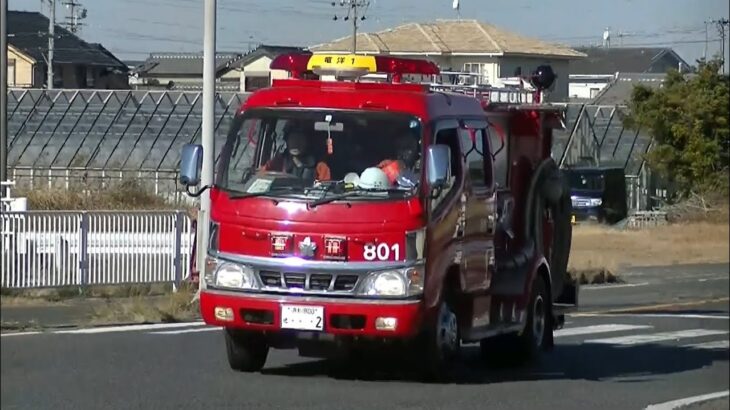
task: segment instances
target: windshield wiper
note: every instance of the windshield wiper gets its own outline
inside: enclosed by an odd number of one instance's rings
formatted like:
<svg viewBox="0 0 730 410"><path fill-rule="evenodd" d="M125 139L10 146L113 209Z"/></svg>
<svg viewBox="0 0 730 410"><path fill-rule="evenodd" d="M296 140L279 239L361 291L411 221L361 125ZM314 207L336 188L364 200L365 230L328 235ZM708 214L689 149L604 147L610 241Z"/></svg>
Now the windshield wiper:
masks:
<svg viewBox="0 0 730 410"><path fill-rule="evenodd" d="M341 194L331 196L327 198L322 197L314 201L309 204L310 208L329 203L349 197L355 195L365 193L406 193L410 191L396 188L380 189L374 189L358 188Z"/></svg>
<svg viewBox="0 0 730 410"><path fill-rule="evenodd" d="M287 193L296 191L300 191L303 189L295 187L288 186L286 187L280 187L261 192L246 193L230 194L229 197L231 199L241 199L253 197L257 197L278 194L283 193Z"/></svg>

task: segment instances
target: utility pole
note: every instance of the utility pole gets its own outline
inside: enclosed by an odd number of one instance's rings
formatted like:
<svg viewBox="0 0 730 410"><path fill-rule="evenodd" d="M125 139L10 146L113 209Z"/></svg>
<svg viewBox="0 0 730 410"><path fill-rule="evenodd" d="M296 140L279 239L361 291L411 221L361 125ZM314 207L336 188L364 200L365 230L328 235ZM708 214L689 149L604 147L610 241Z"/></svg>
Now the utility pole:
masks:
<svg viewBox="0 0 730 410"><path fill-rule="evenodd" d="M204 47L203 57L202 126L202 136L203 156L201 178L201 187L212 186L214 177L215 145L214 135L215 131L214 119L215 113L215 66L216 44L216 20L217 4L216 0L204 0L204 35L203 39ZM200 197L200 210L197 225L197 236L198 240L197 265L201 272L204 271L209 239L209 226L211 203L209 191L205 191ZM205 280L201 275L199 282L199 289L205 289Z"/></svg>
<svg viewBox="0 0 730 410"><path fill-rule="evenodd" d="M721 43L722 73L725 73L725 43L726 35L725 31L726 27L730 24L730 20L724 18L717 20L713 20L713 22L716 26L718 30L721 37Z"/></svg>
<svg viewBox="0 0 730 410"><path fill-rule="evenodd" d="M47 89L53 89L54 80L53 59L54 50L55 28L55 4L56 0L49 0L50 4L49 21L48 47L47 66L47 74L48 80L47 85Z"/></svg>
<svg viewBox="0 0 730 410"><path fill-rule="evenodd" d="M79 21L87 17L87 8L81 8L83 5L75 0L70 0L63 3L69 11L69 15L66 17L66 21L63 26L73 33L77 33L83 24ZM80 11L76 11L78 7Z"/></svg>
<svg viewBox="0 0 730 410"><path fill-rule="evenodd" d="M365 14L370 4L370 0L339 0L339 6L347 9L347 15L342 19L345 21L352 20L353 39L352 40L352 53L355 54L357 50L357 41L358 21L363 21L366 19ZM338 3L333 1L331 4L334 8ZM332 20L338 20L336 13ZM359 13L360 9L363 12Z"/></svg>
<svg viewBox="0 0 730 410"><path fill-rule="evenodd" d="M705 36L704 49L703 58L705 61L706 63L707 59L708 45L709 40L708 33L708 25L709 21L706 20L704 23L705 25Z"/></svg>
<svg viewBox="0 0 730 410"><path fill-rule="evenodd" d="M7 26L8 0L0 0L0 77L2 80L0 86L0 182L7 182L7 175L8 165L7 160L8 148L7 105L8 61L7 57L8 51L8 44L7 39L8 33ZM0 197L5 197L6 188L3 184L0 188Z"/></svg>

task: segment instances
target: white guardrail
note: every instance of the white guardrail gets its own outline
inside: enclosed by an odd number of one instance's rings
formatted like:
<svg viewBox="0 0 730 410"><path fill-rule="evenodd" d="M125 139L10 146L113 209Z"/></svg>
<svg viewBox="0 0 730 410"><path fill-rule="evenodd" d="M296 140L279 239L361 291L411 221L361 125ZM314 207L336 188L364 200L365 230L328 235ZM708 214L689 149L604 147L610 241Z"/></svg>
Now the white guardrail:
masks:
<svg viewBox="0 0 730 410"><path fill-rule="evenodd" d="M156 283L179 283L190 275L189 262L193 239L192 222L185 212L119 212L27 211L23 212L3 212L0 216L0 287L5 288L30 288L99 285Z"/></svg>

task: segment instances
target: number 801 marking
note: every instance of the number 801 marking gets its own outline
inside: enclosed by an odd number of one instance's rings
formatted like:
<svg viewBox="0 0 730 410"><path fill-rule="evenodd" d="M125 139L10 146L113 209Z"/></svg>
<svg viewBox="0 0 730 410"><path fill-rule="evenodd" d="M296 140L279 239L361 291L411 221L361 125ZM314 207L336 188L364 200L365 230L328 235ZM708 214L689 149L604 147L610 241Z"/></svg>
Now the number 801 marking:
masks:
<svg viewBox="0 0 730 410"><path fill-rule="evenodd" d="M400 260L400 248L398 244L389 245L385 243L376 244L365 244L363 254L364 259L369 261L376 260L390 260L392 255L394 260Z"/></svg>

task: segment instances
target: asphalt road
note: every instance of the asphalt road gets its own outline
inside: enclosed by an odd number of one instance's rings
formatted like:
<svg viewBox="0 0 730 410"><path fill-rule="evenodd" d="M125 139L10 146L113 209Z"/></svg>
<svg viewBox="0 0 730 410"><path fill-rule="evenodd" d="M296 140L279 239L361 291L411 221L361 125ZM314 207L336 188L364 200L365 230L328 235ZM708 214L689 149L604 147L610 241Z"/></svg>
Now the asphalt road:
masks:
<svg viewBox="0 0 730 410"><path fill-rule="evenodd" d="M613 287L587 288L582 294L583 311L567 318L566 327L557 333L556 347L539 365L510 368L489 367L480 362L475 346L466 346L466 357L456 384L423 384L401 369L393 368L382 371L332 373L324 361L299 358L294 351L272 351L263 374L242 374L231 371L226 362L222 331L195 324L85 330L64 330L40 334L2 335L0 401L2 409L174 409L439 409L643 409L649 405L727 390L730 383L728 339L728 269L725 265L686 275L678 271L641 271L629 277L629 284ZM656 304L637 313L624 309Z"/></svg>

